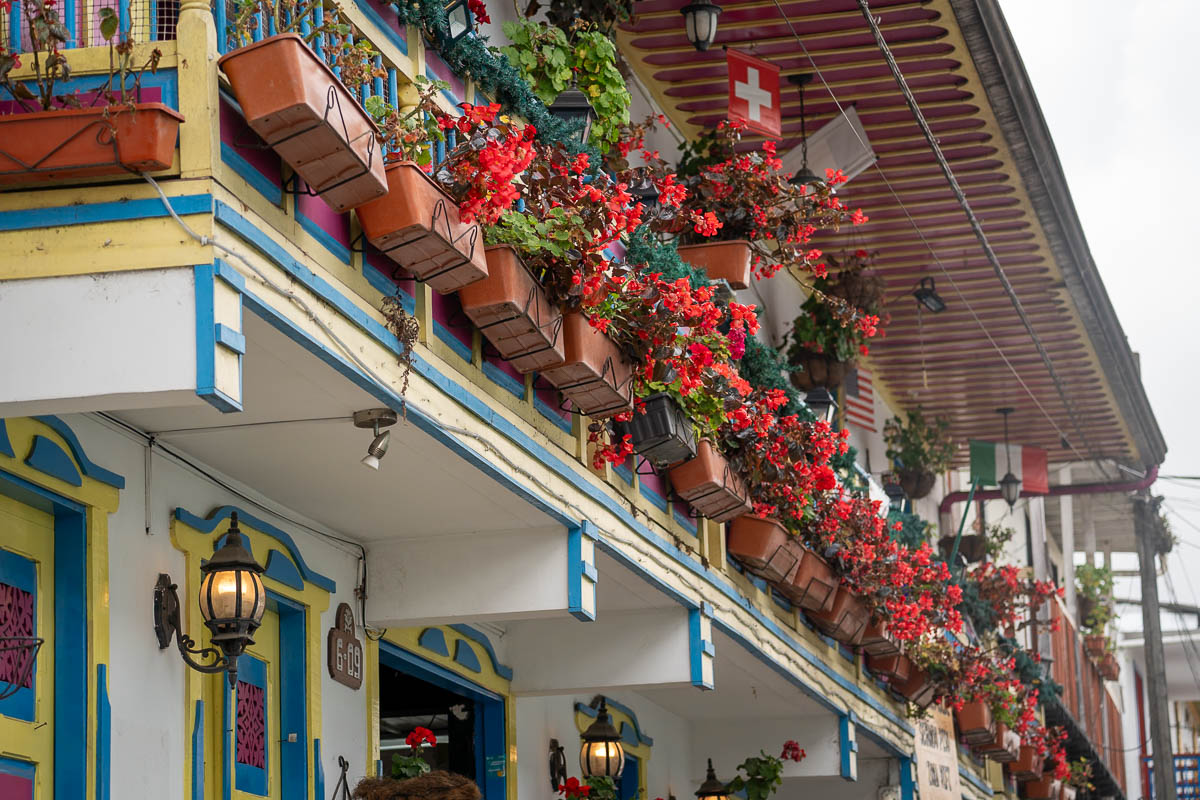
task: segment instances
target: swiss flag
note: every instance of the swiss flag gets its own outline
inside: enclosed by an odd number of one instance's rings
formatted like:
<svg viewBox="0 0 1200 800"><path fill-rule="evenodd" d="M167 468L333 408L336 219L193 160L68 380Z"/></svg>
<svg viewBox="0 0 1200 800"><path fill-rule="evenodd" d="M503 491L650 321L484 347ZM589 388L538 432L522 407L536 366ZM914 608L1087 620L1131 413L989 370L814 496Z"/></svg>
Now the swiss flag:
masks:
<svg viewBox="0 0 1200 800"><path fill-rule="evenodd" d="M748 128L770 137L781 138L780 79L780 68L766 61L733 49L726 49L729 80L729 118L744 121Z"/></svg>

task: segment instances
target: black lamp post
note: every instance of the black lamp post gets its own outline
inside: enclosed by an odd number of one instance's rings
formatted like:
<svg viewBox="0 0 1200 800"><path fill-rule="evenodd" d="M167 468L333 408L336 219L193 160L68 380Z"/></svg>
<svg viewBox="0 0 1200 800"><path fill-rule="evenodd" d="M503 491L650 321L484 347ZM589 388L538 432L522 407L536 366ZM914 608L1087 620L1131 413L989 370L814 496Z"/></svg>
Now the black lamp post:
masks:
<svg viewBox="0 0 1200 800"><path fill-rule="evenodd" d="M181 631L178 595L169 575L160 573L154 592L154 623L160 649L165 649L174 638L185 662L195 670L206 673L227 672L230 685L236 685L237 659L253 641L253 635L261 623L266 606L266 592L260 576L264 571L242 544L242 536L235 511L222 544L210 560L200 568L202 576L198 600L203 620L210 631L213 647L197 648L195 640ZM208 664L195 660L193 656L212 660Z"/></svg>
<svg viewBox="0 0 1200 800"><path fill-rule="evenodd" d="M570 87L563 91L548 108L549 112L557 118L562 120L572 127L573 131L572 135L579 143L587 143L591 126L596 117L596 112L584 92L579 90L573 78Z"/></svg>
<svg viewBox="0 0 1200 800"><path fill-rule="evenodd" d="M813 74L793 74L788 77L789 82L798 88L800 99L801 149L802 161L800 169L789 179L792 184L806 188L806 194L809 189L815 191L825 186L825 181L814 174L808 166L807 155L807 141L805 107L804 87L813 80Z"/></svg>
<svg viewBox="0 0 1200 800"><path fill-rule="evenodd" d="M729 800L728 792L726 784L716 777L711 758L707 761L707 771L706 780L703 782L695 793L696 797L702 800Z"/></svg>
<svg viewBox="0 0 1200 800"><path fill-rule="evenodd" d="M683 7L680 12L684 17L687 37L696 50L702 52L708 50L714 41L717 29L717 20L721 12L721 7L707 0L698 0Z"/></svg>
<svg viewBox="0 0 1200 800"><path fill-rule="evenodd" d="M624 755L619 733L613 724L607 709L606 700L601 696L599 700L597 717L581 736L580 764L582 773L585 777L607 777L616 780L621 776L624 766ZM597 706L594 699L592 705Z"/></svg>
<svg viewBox="0 0 1200 800"><path fill-rule="evenodd" d="M1002 495L1010 509L1014 507L1020 496L1022 481L1011 472L1011 455L1009 447L1008 422L1008 416L1014 411L1012 407L996 409L1003 416L1004 424L1004 437L1007 471L1003 478L999 482Z"/></svg>

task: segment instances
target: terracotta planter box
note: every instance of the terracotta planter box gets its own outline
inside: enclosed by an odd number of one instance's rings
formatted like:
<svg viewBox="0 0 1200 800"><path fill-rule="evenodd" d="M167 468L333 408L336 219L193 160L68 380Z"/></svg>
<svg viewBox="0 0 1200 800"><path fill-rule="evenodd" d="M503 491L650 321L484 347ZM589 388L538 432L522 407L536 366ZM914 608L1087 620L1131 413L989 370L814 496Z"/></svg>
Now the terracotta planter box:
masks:
<svg viewBox="0 0 1200 800"><path fill-rule="evenodd" d="M936 688L933 682L925 672L914 665L908 679L902 683L897 684L895 688L903 696L919 708L925 708L932 704L936 695Z"/></svg>
<svg viewBox="0 0 1200 800"><path fill-rule="evenodd" d="M218 64L226 74L248 125L335 211L342 212L383 196L388 190L378 132L372 120L338 78L297 33L283 33L237 49L219 59Z"/></svg>
<svg viewBox="0 0 1200 800"><path fill-rule="evenodd" d="M1101 676L1107 680L1112 681L1118 680L1120 675L1120 666L1113 653L1106 653L1103 659L1098 666Z"/></svg>
<svg viewBox="0 0 1200 800"><path fill-rule="evenodd" d="M1021 745L1019 736L1002 723L996 722L995 727L995 733L989 741L973 745L973 749L979 754L986 756L999 763L1010 763L1016 761L1019 755Z"/></svg>
<svg viewBox="0 0 1200 800"><path fill-rule="evenodd" d="M725 458L705 439L698 443L697 456L671 469L669 475L674 491L702 515L717 522L725 522L750 512L752 505L742 481L733 472Z"/></svg>
<svg viewBox="0 0 1200 800"><path fill-rule="evenodd" d="M505 245L486 249L488 275L484 279L461 288L459 296L464 312L505 359L522 374L559 365L565 359L562 338L562 313L549 303L542 288L512 247Z"/></svg>
<svg viewBox="0 0 1200 800"><path fill-rule="evenodd" d="M657 468L681 463L695 456L696 446L695 432L690 420L673 397L665 393L657 393L644 398L640 408L634 412L630 422L613 422L617 436L630 435L634 451L648 460Z"/></svg>
<svg viewBox="0 0 1200 800"><path fill-rule="evenodd" d="M1018 781L1028 781L1040 779L1042 775L1043 758L1037 754L1033 747L1026 745L1021 745L1018 756L1015 760L1009 763L1008 768L1010 774Z"/></svg>
<svg viewBox="0 0 1200 800"><path fill-rule="evenodd" d="M1023 784L1022 793L1026 800L1058 800L1062 785L1060 780L1055 779L1048 774L1044 774L1038 778L1027 781Z"/></svg>
<svg viewBox="0 0 1200 800"><path fill-rule="evenodd" d="M867 655L867 668L880 677L885 679L894 687L907 682L916 669L909 658L898 652L894 654L882 656Z"/></svg>
<svg viewBox="0 0 1200 800"><path fill-rule="evenodd" d="M1095 659L1103 659L1106 654L1106 638L1103 634L1085 636L1084 641L1085 652L1091 657Z"/></svg>
<svg viewBox="0 0 1200 800"><path fill-rule="evenodd" d="M901 653L901 647L888 630L888 626L885 620L873 621L866 627L860 647L868 656L880 657L897 655Z"/></svg>
<svg viewBox="0 0 1200 800"><path fill-rule="evenodd" d="M386 168L387 195L356 209L364 235L371 244L417 278L441 294L447 294L489 277L489 267L479 225L461 221L457 204L427 175L414 162L396 162Z"/></svg>
<svg viewBox="0 0 1200 800"><path fill-rule="evenodd" d="M726 545L728 554L737 560L750 572L772 583L780 583L793 571L799 559L798 553L789 547L789 542L794 541L783 526L775 520L745 515L734 519L727 530Z"/></svg>
<svg viewBox="0 0 1200 800"><path fill-rule="evenodd" d="M985 744L994 740L995 736L995 725L989 705L981 700L963 704L963 708L956 712L956 716L961 735L964 741L969 744Z"/></svg>
<svg viewBox="0 0 1200 800"><path fill-rule="evenodd" d="M579 312L564 314L562 326L562 338L564 350L564 364L544 370L541 374L570 399L580 412L597 419L601 419L632 410L632 370L612 340L592 327Z"/></svg>
<svg viewBox="0 0 1200 800"><path fill-rule="evenodd" d="M725 280L732 289L744 289L749 287L751 278L751 250L749 242L743 240L735 241L715 242L679 247L678 252L682 259L697 268L703 268L710 279L717 280Z"/></svg>
<svg viewBox="0 0 1200 800"><path fill-rule="evenodd" d="M865 603L856 595L845 587L839 587L831 607L827 610L808 611L809 616L819 629L836 640L848 645L855 645L859 644L870 621L870 613Z"/></svg>
<svg viewBox="0 0 1200 800"><path fill-rule="evenodd" d="M0 116L0 186L13 186L37 183L42 181L159 171L169 168L173 161L179 125L185 118L162 103L137 103L133 109L114 107L107 112L105 108L69 109Z"/></svg>
<svg viewBox="0 0 1200 800"><path fill-rule="evenodd" d="M793 539L794 549L798 556L797 564L789 575L776 587L793 603L806 611L819 612L828 612L832 610L836 599L839 582L830 565L814 551Z"/></svg>
<svg viewBox="0 0 1200 800"><path fill-rule="evenodd" d="M844 381L848 370L854 362L842 362L827 354L805 351L792 363L801 366L803 371L790 372L790 379L795 387L806 392L818 387L838 389Z"/></svg>
<svg viewBox="0 0 1200 800"><path fill-rule="evenodd" d="M937 475L930 470L902 468L897 471L900 484L907 496L914 500L927 496L932 490L936 483Z"/></svg>

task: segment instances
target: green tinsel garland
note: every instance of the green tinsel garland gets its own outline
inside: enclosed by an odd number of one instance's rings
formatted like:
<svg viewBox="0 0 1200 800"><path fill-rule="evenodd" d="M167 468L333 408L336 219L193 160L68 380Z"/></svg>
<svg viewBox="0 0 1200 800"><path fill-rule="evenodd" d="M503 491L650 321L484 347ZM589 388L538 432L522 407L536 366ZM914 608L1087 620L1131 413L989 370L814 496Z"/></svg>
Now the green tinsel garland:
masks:
<svg viewBox="0 0 1200 800"><path fill-rule="evenodd" d="M928 525L919 515L896 511L889 511L887 521L891 537L899 543L911 550L915 550L928 540L926 536ZM895 528L896 523L900 523L900 529Z"/></svg>

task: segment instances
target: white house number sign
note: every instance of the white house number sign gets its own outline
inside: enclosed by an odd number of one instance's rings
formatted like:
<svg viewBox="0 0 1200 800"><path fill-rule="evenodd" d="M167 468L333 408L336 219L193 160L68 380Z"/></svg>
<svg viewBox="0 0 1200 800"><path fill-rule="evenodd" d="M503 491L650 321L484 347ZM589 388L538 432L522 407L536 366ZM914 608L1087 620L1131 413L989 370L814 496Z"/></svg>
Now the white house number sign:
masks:
<svg viewBox="0 0 1200 800"><path fill-rule="evenodd" d="M355 690L359 689L362 683L364 654L363 647L355 635L354 617L351 607L345 603L341 603L337 608L334 627L328 632L328 670L333 679Z"/></svg>

